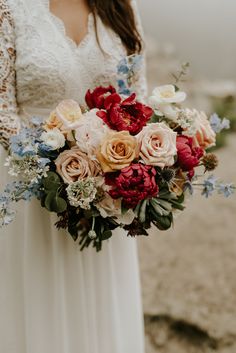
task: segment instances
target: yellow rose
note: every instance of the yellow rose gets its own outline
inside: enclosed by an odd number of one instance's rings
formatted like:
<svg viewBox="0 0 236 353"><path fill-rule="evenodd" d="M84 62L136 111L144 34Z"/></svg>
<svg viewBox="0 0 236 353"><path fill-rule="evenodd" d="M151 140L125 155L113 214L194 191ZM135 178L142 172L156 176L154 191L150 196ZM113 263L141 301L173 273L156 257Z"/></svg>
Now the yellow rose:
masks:
<svg viewBox="0 0 236 353"><path fill-rule="evenodd" d="M53 111L50 115L48 119L46 121L44 126L45 130L53 130L55 128L61 129L63 124L62 122L57 116L55 111Z"/></svg>
<svg viewBox="0 0 236 353"><path fill-rule="evenodd" d="M108 133L103 141L97 154L97 157L101 165L103 172L114 172L122 169L130 165L133 160L138 157L138 146L136 138L130 135L129 131L121 131L119 132L112 132Z"/></svg>
<svg viewBox="0 0 236 353"><path fill-rule="evenodd" d="M81 109L78 103L73 100L68 99L63 101L57 106L55 111L58 119L62 122L65 129L66 130L68 129L73 130L77 128L79 124L78 123L83 114Z"/></svg>

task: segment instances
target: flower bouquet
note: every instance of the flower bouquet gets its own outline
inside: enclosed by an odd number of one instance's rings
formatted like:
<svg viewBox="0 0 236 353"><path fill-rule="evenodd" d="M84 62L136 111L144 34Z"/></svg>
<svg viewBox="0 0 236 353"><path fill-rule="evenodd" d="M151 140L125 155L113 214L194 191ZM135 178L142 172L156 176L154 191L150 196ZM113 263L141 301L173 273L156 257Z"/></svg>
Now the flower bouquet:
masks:
<svg viewBox="0 0 236 353"><path fill-rule="evenodd" d="M174 85L168 85L155 88L146 105L138 101L135 94L124 95L113 87L98 87L86 93L87 108L83 111L74 100L66 100L61 102L45 121L33 117L27 125L22 127L18 135L12 137L10 143L10 153L6 161L9 174L17 179L7 186L0 196L0 225L7 225L13 220L15 212L11 207L11 203L36 197L47 210L57 214L56 227L65 229L80 245L82 250L92 244L98 252L102 247L102 242L110 238L114 229L119 227L124 229L130 236L148 235L147 231L152 225L161 230L167 230L173 223L173 214L178 210L183 211L185 207L185 197L187 192L193 193L194 188L201 188L202 194L208 197L215 190L228 196L233 192L233 184L223 184L211 175L201 182L200 175L196 174L196 167L204 178L206 171L212 171L218 164L216 156L206 150L215 144L216 131L228 124L215 116L209 120L204 112L184 108L180 106L187 96ZM119 80L119 86L125 89L125 94L129 93L124 81Z"/></svg>

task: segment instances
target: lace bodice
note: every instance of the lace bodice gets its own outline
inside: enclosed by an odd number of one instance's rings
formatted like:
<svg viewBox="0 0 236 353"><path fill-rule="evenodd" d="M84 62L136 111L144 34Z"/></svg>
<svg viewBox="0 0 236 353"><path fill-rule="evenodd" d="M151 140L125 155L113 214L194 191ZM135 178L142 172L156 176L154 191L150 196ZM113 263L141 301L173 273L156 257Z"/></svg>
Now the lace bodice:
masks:
<svg viewBox="0 0 236 353"><path fill-rule="evenodd" d="M0 0L0 59L1 63L0 72L0 140L6 147L9 136L19 129L19 118L32 109L35 111L45 109L51 110L60 100L68 98L76 100L83 105L85 92L90 88L100 85L116 84L117 63L127 54L119 37L102 23L101 19L97 17L97 27L101 50L96 39L93 14L89 15L87 34L79 45L66 36L65 29L63 22L51 13L49 7L49 0ZM146 90L145 76L143 67L135 84L136 93L141 97L145 96ZM136 1L132 0L134 10L137 14ZM138 14L137 19L139 25Z"/></svg>

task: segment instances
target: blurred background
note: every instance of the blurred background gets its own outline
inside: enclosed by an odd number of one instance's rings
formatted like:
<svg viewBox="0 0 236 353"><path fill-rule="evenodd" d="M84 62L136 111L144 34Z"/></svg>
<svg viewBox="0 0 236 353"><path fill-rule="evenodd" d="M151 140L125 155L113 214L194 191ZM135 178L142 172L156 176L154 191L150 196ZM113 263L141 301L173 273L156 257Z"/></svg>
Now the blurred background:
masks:
<svg viewBox="0 0 236 353"><path fill-rule="evenodd" d="M196 194L194 199L188 202L188 207L184 214L178 216L173 229L164 233L151 230L149 239L139 238L140 258L146 333L146 353L209 353L213 352L236 353L236 195L227 200L217 195L208 200ZM215 152L219 156L220 164L216 174L226 181L232 181L236 184L236 69L236 23L235 19L236 5L235 0L137 0L139 7L145 32L147 49L147 69L149 90L158 85L173 82L171 73L177 73L183 62L190 62L190 71L186 81L180 86L188 92L187 106L193 106L206 111L209 115L215 111L222 117L227 116L231 121L231 131L223 134L218 141L218 148Z"/></svg>

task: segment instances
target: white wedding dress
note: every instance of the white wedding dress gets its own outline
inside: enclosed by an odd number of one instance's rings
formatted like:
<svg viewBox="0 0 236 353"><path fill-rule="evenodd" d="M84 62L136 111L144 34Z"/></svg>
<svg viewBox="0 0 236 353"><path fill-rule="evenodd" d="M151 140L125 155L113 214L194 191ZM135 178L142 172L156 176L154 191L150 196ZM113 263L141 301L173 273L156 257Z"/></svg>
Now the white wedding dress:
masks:
<svg viewBox="0 0 236 353"><path fill-rule="evenodd" d="M0 352L5 353L144 353L142 312L136 240L128 237L121 231L115 231L111 240L104 244L102 252L98 253L92 248L80 252L79 247L65 232L56 230L54 226L55 217L40 207L39 203L35 201L28 204L23 202L19 204L16 220L9 226L0 231ZM99 48L96 40L93 15L89 16L87 35L78 46L67 36L62 22L49 11L49 0L0 0L0 138L2 145L6 144L10 135L16 131L19 121L33 114L45 116L61 99L72 98L83 104L86 90L99 85L116 84L116 64L126 54L120 39L97 18L98 33L103 52ZM0 145L0 180L1 190L8 180L7 171L3 165L6 153ZM145 92L145 78L141 69L139 79L136 85L137 92L141 97Z"/></svg>

